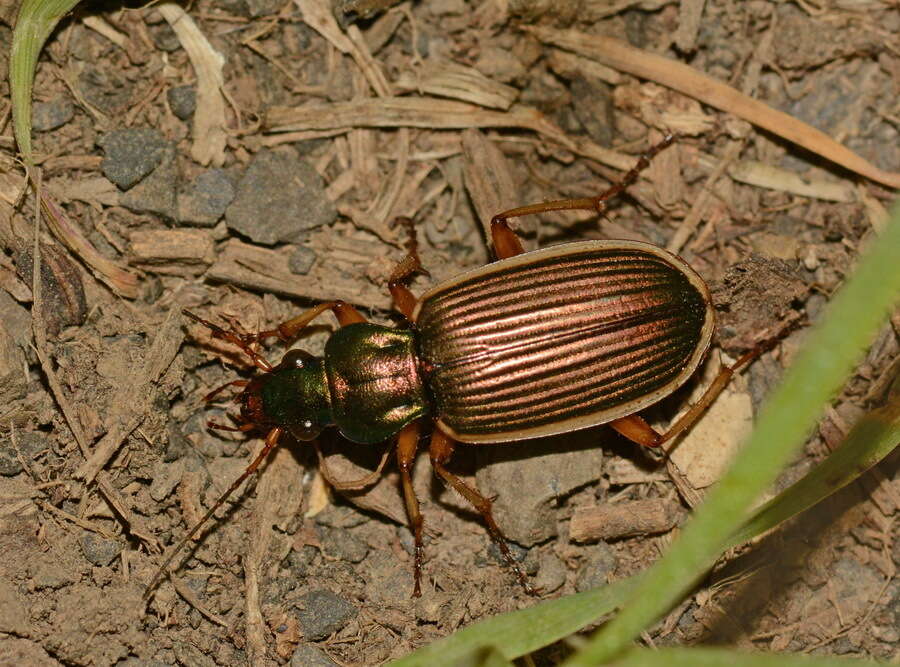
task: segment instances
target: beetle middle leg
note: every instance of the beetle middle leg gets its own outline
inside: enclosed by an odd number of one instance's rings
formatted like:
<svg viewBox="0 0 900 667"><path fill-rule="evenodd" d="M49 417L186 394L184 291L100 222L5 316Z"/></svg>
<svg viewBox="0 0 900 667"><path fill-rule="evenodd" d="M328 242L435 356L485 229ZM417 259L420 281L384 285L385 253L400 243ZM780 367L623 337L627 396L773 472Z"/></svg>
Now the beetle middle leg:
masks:
<svg viewBox="0 0 900 667"><path fill-rule="evenodd" d="M491 538L500 550L504 559L512 569L520 583L528 594L535 595L537 592L528 581L527 576L520 564L513 556L508 546L507 541L494 519L492 511L492 500L482 494L446 469L445 465L452 456L454 449L454 443L453 439L436 427L431 438L429 454L432 466L435 472L441 477L443 481L451 486L472 504L475 509L481 514Z"/></svg>
<svg viewBox="0 0 900 667"><path fill-rule="evenodd" d="M415 459L421 428L421 420L416 420L403 428L399 434L397 442L397 460L401 475L402 485L407 514L409 519L414 538L414 588L413 597L419 597L421 593L420 581L424 554L423 537L423 526L424 522L412 482L411 471Z"/></svg>
<svg viewBox="0 0 900 667"><path fill-rule="evenodd" d="M500 260L523 253L524 251L516 233L509 227L508 220L516 217L553 211L568 210L588 210L603 215L608 208L607 201L617 196L636 181L641 171L648 167L653 157L674 142L675 134L667 134L661 141L642 154L633 168L626 173L623 179L595 197L556 200L528 205L511 209L495 215L491 221L491 231L495 254Z"/></svg>

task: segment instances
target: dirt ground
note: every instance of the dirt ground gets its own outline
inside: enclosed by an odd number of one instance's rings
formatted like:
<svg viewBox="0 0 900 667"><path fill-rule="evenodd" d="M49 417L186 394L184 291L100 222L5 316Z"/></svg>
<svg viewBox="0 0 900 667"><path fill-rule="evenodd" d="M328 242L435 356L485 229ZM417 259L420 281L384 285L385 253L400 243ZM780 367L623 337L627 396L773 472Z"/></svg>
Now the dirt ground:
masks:
<svg viewBox="0 0 900 667"><path fill-rule="evenodd" d="M163 556L260 451L260 436L209 430L207 420L229 423L229 403L205 404L208 391L254 372L242 355L180 316L181 307L245 332L267 328L322 300L344 299L378 322L402 324L391 311L386 279L404 254L405 232L390 223L398 214L414 217L425 270L411 285L414 293L490 259L484 223L504 208L551 199L597 195L668 129L680 135L603 219L580 211L517 219L527 247L591 238L634 238L673 248L709 282L719 315L718 347L733 358L761 340L781 336L781 344L750 367L666 465L603 427L514 445L459 448L451 467L497 499L497 518L542 596L560 596L632 575L655 561L711 481L863 247L875 239L892 190L714 106L596 61L564 42L562 30L610 36L684 64L822 131L886 172L900 166L900 14L889 0L848 2L530 2L427 0L381 9L379 0L334 3L266 0L198 0L184 11L172 4L130 10L109 3L81 7L56 29L39 63L35 87L34 142L45 190L59 208L40 232L40 293L34 292L34 199L17 200L24 176L14 164L5 47L0 55L0 240L0 431L0 665L366 665L387 662L475 621L531 604L467 504L432 480L427 455L418 459L414 478L427 520L424 595L412 600L412 545L392 458L380 483L362 492L330 492L310 444L287 441L219 511L146 603L141 599ZM722 564L698 592L643 638L654 645L724 643L765 650L896 658L900 644L899 487L896 457L769 539ZM837 446L859 414L883 402L898 370L900 315L896 312L779 485L783 488ZM335 478L358 478L377 466L384 447L360 447L328 431L320 439ZM663 427L688 402L697 380L647 413ZM326 314L299 343L319 353L334 321ZM533 664L556 664L569 650L561 644L533 656ZM10 44L15 13L0 9L0 45ZM273 343L262 354L277 361L285 347Z"/></svg>

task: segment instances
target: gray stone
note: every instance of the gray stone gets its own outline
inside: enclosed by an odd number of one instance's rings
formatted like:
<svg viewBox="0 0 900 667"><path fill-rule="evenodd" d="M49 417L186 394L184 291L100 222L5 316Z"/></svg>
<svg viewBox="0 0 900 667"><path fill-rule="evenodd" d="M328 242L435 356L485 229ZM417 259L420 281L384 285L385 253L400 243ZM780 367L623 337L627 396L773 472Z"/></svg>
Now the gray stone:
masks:
<svg viewBox="0 0 900 667"><path fill-rule="evenodd" d="M335 207L326 195L322 179L309 164L287 151L261 151L247 168L238 185L236 197L226 211L226 223L229 228L249 238L255 242L267 245L296 241L311 229L331 223L336 217Z"/></svg>
<svg viewBox="0 0 900 667"><path fill-rule="evenodd" d="M86 559L94 565L101 566L109 565L119 554L123 549L123 545L114 540L106 539L90 532L85 532L79 541Z"/></svg>
<svg viewBox="0 0 900 667"><path fill-rule="evenodd" d="M298 646L291 658L290 667L335 667L338 665L328 657L326 653L317 647L307 644L303 644Z"/></svg>
<svg viewBox="0 0 900 667"><path fill-rule="evenodd" d="M552 593L564 585L566 580L567 572L565 564L553 553L544 553L540 556L538 573L532 582L533 586L543 594Z"/></svg>
<svg viewBox="0 0 900 667"><path fill-rule="evenodd" d="M139 183L122 196L121 203L133 211L157 214L169 220L173 220L177 218L176 199L176 191L180 176L178 171L174 145L168 144L163 149L160 163L154 170Z"/></svg>
<svg viewBox="0 0 900 667"><path fill-rule="evenodd" d="M70 100L66 98L62 98L47 102L38 102L33 105L32 120L32 124L33 130L38 132L47 131L59 128L70 121L74 116L74 107Z"/></svg>
<svg viewBox="0 0 900 667"><path fill-rule="evenodd" d="M192 85L183 85L171 88L167 92L167 100L171 109L175 116L182 120L186 120L193 116L196 108L196 88Z"/></svg>
<svg viewBox="0 0 900 667"><path fill-rule="evenodd" d="M575 583L576 591L581 592L608 584L609 576L615 571L617 565L617 559L611 548L604 542L600 542L590 547L586 558L579 570Z"/></svg>
<svg viewBox="0 0 900 667"><path fill-rule="evenodd" d="M301 597L300 601L302 606L298 611L298 616L304 638L309 641L317 641L322 640L346 626L349 621L356 617L358 611L353 605L327 590L315 590Z"/></svg>
<svg viewBox="0 0 900 667"><path fill-rule="evenodd" d="M351 532L344 529L337 529L320 526L317 531L319 534L323 550L327 554L352 563L359 563L365 558L368 552L368 547L366 543Z"/></svg>
<svg viewBox="0 0 900 667"><path fill-rule="evenodd" d="M289 256L288 263L291 272L301 275L306 275L311 269L316 260L317 256L314 250L306 246L298 246L293 253Z"/></svg>
<svg viewBox="0 0 900 667"><path fill-rule="evenodd" d="M235 197L235 189L226 172L221 169L211 169L201 173L191 184L186 191L178 195L178 220L183 223L196 226L207 227L213 227L221 218Z"/></svg>
<svg viewBox="0 0 900 667"><path fill-rule="evenodd" d="M168 144L162 134L157 130L145 128L133 128L113 131L103 136L98 143L105 152L105 156L102 161L101 168L105 176L123 190L128 190L154 171L164 158Z"/></svg>
<svg viewBox="0 0 900 667"><path fill-rule="evenodd" d="M34 432L16 432L16 444L21 455L28 464L35 456L49 447L46 435L40 431ZM9 476L16 475L24 470L11 439L6 438L0 442L0 475Z"/></svg>

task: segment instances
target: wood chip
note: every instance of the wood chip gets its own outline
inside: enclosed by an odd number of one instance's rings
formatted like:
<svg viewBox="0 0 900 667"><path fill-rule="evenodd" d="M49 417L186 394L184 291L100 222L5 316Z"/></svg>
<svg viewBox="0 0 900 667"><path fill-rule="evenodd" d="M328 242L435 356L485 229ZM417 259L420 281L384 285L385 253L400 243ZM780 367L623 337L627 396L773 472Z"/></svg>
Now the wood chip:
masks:
<svg viewBox="0 0 900 667"><path fill-rule="evenodd" d="M530 129L573 151L575 147L562 131L537 110L529 107L515 106L506 112L490 111L474 105L455 101L424 97L417 98L388 97L377 99L373 98L326 104L317 103L297 108L273 107L266 116L265 127L268 132L288 132L360 127L416 127L430 129L446 129L518 127Z"/></svg>
<svg viewBox="0 0 900 667"><path fill-rule="evenodd" d="M846 202L855 201L854 185L848 181L839 182L827 181L819 179L807 179L789 170L751 160L742 160L734 163L727 168L728 175L736 181L769 189L827 201Z"/></svg>
<svg viewBox="0 0 900 667"><path fill-rule="evenodd" d="M490 79L474 68L448 62L427 61L424 66L412 72L403 72L394 83L398 93L418 92L472 103L479 106L504 110L508 110L520 93L517 89Z"/></svg>
<svg viewBox="0 0 900 667"><path fill-rule="evenodd" d="M671 499L658 498L603 504L599 506L577 509L574 513L570 522L570 538L576 542L589 542L622 538L640 535L647 535L663 533L674 527L679 516L678 505Z"/></svg>
<svg viewBox="0 0 900 667"><path fill-rule="evenodd" d="M137 230L131 233L129 249L134 263L151 266L156 265L155 271L170 274L186 275L201 273L210 265L214 263L216 257L214 240L208 232L200 230L180 230L165 229L161 230Z"/></svg>

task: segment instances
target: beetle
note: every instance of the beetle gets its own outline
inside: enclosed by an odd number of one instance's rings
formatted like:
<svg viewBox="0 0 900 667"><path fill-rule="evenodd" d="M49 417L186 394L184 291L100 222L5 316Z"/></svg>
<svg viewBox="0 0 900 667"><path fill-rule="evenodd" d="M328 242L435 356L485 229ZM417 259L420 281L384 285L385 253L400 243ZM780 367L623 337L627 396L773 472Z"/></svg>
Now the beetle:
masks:
<svg viewBox="0 0 900 667"><path fill-rule="evenodd" d="M214 336L236 344L262 372L250 380L232 381L208 395L207 400L228 386L239 387L240 426L209 425L224 430L266 429L265 445L259 454L165 559L147 589L148 596L176 554L248 475L252 475L287 430L299 440L313 440L325 427L335 427L348 440L370 446L395 440L405 506L415 539L413 596L419 596L423 558L422 517L410 475L424 421L435 421L428 450L435 474L474 505L505 559L527 591L534 593L494 519L491 500L447 469L456 442L484 445L551 435L607 423L626 437L646 447L657 447L691 426L734 374L761 352L755 348L722 372L688 413L661 435L636 414L674 391L694 373L707 353L716 324L707 284L684 260L655 245L637 241L605 240L569 243L525 253L508 220L520 216L554 210L588 209L603 215L608 201L636 181L655 154L674 142L669 135L647 151L621 181L595 197L546 202L507 210L491 219L491 234L498 261L438 284L417 300L405 283L421 268L412 220L406 256L389 278L389 291L408 326L393 328L368 322L353 306L341 301L323 302L273 329L246 336L224 329L185 310L187 316L210 329ZM253 346L273 336L290 342L314 319L330 309L341 326L329 337L321 359L301 350L289 350L277 365L270 364Z"/></svg>

